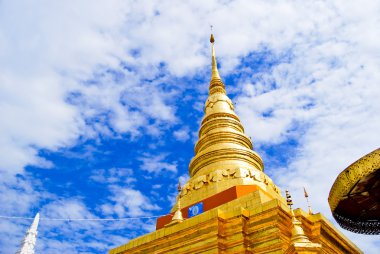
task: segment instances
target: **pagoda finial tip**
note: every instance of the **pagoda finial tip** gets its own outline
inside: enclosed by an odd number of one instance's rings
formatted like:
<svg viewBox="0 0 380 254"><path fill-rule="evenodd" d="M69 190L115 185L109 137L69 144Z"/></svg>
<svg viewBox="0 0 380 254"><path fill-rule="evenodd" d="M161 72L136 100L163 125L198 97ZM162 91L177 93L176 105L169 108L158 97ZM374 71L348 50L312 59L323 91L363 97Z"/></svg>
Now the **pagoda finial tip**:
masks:
<svg viewBox="0 0 380 254"><path fill-rule="evenodd" d="M217 78L215 79L220 79L219 73L217 67L215 52L214 47L214 43L215 41L213 33L212 33L211 34L210 39L211 44L211 48L212 52L211 51L212 65L212 75L211 79ZM211 28L211 33L212 32L212 28L212 25Z"/></svg>
<svg viewBox="0 0 380 254"><path fill-rule="evenodd" d="M210 39L210 43L214 43L215 41L213 33L213 25L210 25L211 34Z"/></svg>

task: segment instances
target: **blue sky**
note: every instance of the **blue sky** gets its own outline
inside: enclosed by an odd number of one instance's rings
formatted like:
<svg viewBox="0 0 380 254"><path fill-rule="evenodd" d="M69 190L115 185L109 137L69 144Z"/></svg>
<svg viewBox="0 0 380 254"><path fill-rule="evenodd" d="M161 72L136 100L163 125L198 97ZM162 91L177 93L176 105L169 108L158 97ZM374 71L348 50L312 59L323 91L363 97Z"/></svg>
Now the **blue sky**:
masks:
<svg viewBox="0 0 380 254"><path fill-rule="evenodd" d="M175 2L171 1L88 1L5 1L0 2L0 161L0 215L32 217L39 211L42 218L119 218L164 215L170 210L176 194L176 183L188 180L188 167L202 116L210 75L209 25L213 24L220 73L247 133L253 139L254 149L263 157L266 173L283 189L290 188L296 207L306 208L302 186L307 187L313 210L331 218L327 200L328 193L338 173L358 158L378 147L380 142L379 129L380 38L379 1L208 1ZM155 219L138 219L133 221L83 222L41 221L37 243L37 253L89 253L102 253L135 237L154 230ZM14 253L31 221L0 219L0 253ZM375 253L380 247L379 237L358 235L341 230L366 253Z"/></svg>

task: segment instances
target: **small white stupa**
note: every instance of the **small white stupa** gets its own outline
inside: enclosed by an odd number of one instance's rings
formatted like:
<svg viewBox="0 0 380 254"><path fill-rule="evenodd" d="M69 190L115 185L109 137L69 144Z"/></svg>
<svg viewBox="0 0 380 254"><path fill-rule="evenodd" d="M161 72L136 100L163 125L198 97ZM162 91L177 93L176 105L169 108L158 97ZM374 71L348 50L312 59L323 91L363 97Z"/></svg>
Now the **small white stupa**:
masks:
<svg viewBox="0 0 380 254"><path fill-rule="evenodd" d="M28 230L27 231L20 245L20 247L16 254L34 254L34 248L36 243L36 239L38 232L37 230L39 221L39 213L37 213L34 219L32 224Z"/></svg>

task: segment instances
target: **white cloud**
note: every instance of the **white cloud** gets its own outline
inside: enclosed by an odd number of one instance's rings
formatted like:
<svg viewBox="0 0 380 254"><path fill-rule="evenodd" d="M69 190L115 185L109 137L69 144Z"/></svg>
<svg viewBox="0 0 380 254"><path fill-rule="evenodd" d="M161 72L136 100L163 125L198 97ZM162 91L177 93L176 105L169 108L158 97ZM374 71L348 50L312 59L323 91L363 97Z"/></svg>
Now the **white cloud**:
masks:
<svg viewBox="0 0 380 254"><path fill-rule="evenodd" d="M14 253L16 252L22 238L23 238L27 228L31 224L27 225L29 221L24 222L20 221L17 223L11 220L1 219L0 222L0 228L3 229L7 229L7 234L3 233L1 238L0 239L0 246L2 246L1 250L5 253ZM19 239L21 240L16 240Z"/></svg>
<svg viewBox="0 0 380 254"><path fill-rule="evenodd" d="M42 184L42 181L37 179L33 179L29 174L21 176L14 176L3 174L1 174L0 183L0 199L1 207L0 209L1 215L10 216L21 216L27 213L32 209L36 209L36 205L37 206L40 199L50 199L53 195L48 193L40 192L39 190Z"/></svg>
<svg viewBox="0 0 380 254"><path fill-rule="evenodd" d="M173 132L174 137L179 141L184 142L188 140L189 140L190 136L188 127L184 127L180 129Z"/></svg>
<svg viewBox="0 0 380 254"><path fill-rule="evenodd" d="M169 123L175 121L174 110L165 103L167 98L157 83L141 81L146 78L152 79L158 74L156 66L146 71L146 64L140 66L128 52L135 47L129 37L124 34L125 25L132 10L130 5L121 1L103 1L94 5L89 1L82 0L63 4L38 1L31 6L27 1L15 2L2 0L0 8L0 40L1 44L0 57L0 95L1 101L0 112L4 120L0 125L1 134L0 139L0 170L20 172L25 165L32 164L41 166L38 152L40 148L54 150L72 145L79 136L94 137L100 134L112 135L110 128L119 133L127 133L139 136L139 129L145 126L154 133L162 122ZM120 62L124 62L134 70L125 69L120 66ZM147 123L150 118L157 120L154 124ZM91 84L91 80L96 80L96 84ZM114 77L120 75L120 80Z"/></svg>
<svg viewBox="0 0 380 254"><path fill-rule="evenodd" d="M166 154L150 155L152 154L144 154L144 156L139 158L138 159L143 163L141 164L140 169L148 172L158 174L163 171L170 171L174 173L177 173L177 162L175 161L170 162L170 163L165 161L165 160L168 155Z"/></svg>
<svg viewBox="0 0 380 254"><path fill-rule="evenodd" d="M79 119L75 108L66 104L63 100L63 92L56 80L53 78L44 77L37 81L24 78L11 79L0 75L1 102L0 113L3 118L0 128L1 133L0 138L0 151L2 155L0 162L0 170L19 172L25 164L34 164L41 165L41 158L38 158L37 147L41 147L54 150L59 147L71 145L74 140L77 136L82 124L81 120Z"/></svg>
<svg viewBox="0 0 380 254"><path fill-rule="evenodd" d="M105 184L105 183L109 184L113 184L117 183L121 184L125 184L129 185L137 181L137 179L133 177L133 170L132 170L128 168L112 168L107 170L105 169L101 169L93 170L90 179L96 182Z"/></svg>
<svg viewBox="0 0 380 254"><path fill-rule="evenodd" d="M153 186L152 184L152 189L159 189L163 186L160 184L154 184Z"/></svg>
<svg viewBox="0 0 380 254"><path fill-rule="evenodd" d="M83 218L87 219L92 218L96 218L88 209L82 201L73 198L73 199L56 200L43 207L42 211L41 212L41 218L45 216L45 217L50 218L69 218L67 219L73 218L71 219Z"/></svg>
<svg viewBox="0 0 380 254"><path fill-rule="evenodd" d="M101 206L103 213L108 215L115 214L119 217L138 217L150 215L150 211L155 211L160 209L158 206L151 203L151 200L139 191L132 189L119 187L115 186L111 186L112 196L110 198L111 202Z"/></svg>

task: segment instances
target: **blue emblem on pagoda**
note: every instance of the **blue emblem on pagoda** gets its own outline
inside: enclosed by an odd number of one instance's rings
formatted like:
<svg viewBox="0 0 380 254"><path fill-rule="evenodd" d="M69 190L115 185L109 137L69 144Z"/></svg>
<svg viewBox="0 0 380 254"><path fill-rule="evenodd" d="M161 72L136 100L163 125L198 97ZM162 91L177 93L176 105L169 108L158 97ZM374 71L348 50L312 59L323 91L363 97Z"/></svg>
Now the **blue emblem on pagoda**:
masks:
<svg viewBox="0 0 380 254"><path fill-rule="evenodd" d="M190 207L189 206L188 213L188 217L190 218L195 216L203 212L203 202L199 202L201 203L198 203Z"/></svg>

